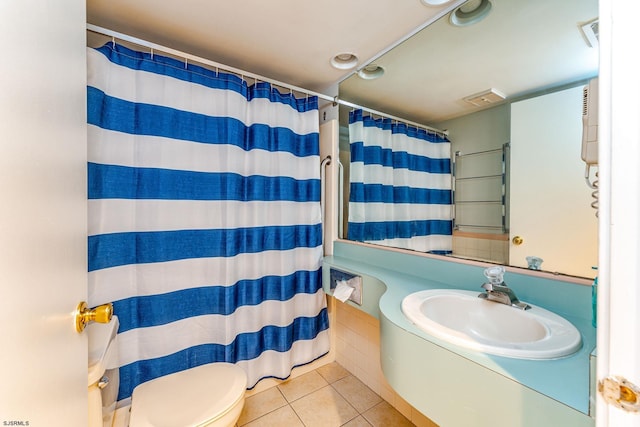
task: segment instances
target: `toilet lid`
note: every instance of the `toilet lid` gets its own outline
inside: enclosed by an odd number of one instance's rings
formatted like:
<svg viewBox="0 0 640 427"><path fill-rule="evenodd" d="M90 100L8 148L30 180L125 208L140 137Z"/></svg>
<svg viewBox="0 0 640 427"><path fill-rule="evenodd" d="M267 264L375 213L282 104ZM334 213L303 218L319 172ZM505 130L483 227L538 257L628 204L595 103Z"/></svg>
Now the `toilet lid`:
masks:
<svg viewBox="0 0 640 427"><path fill-rule="evenodd" d="M244 370L234 364L226 363L211 363L182 371L155 379L138 386L133 390L130 422L130 426L152 426L159 427L199 425L224 415L229 410L243 397L246 390L247 378Z"/></svg>

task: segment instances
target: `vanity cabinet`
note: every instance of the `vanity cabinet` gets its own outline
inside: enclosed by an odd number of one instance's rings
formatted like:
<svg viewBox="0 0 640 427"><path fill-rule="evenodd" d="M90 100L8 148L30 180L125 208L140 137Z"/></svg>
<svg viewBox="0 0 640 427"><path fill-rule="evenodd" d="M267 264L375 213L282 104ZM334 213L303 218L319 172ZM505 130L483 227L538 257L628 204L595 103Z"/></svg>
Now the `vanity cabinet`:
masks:
<svg viewBox="0 0 640 427"><path fill-rule="evenodd" d="M381 364L385 377L394 390L415 408L441 426L490 427L594 427L594 421L591 417L474 362L458 354L419 337L399 327L383 314L380 319L381 331Z"/></svg>
<svg viewBox="0 0 640 427"><path fill-rule="evenodd" d="M441 426L501 427L593 427L596 423L590 415L590 364L596 341L595 330L591 324L590 288L584 284L564 282L545 277L543 273L524 274L508 271L509 284L522 300L555 312L573 323L582 335L582 347L573 355L560 359L528 360L494 356L462 348L433 337L412 324L402 313L401 302L409 294L426 289L451 288L481 291L477 283L483 280L483 266L474 262L447 261L406 251L389 251L367 245L342 242L335 242L333 256L324 258L323 288L331 296L330 269L336 268L362 277L362 306L347 300L348 304L377 318L380 325L380 366L385 379L395 392L417 410Z"/></svg>

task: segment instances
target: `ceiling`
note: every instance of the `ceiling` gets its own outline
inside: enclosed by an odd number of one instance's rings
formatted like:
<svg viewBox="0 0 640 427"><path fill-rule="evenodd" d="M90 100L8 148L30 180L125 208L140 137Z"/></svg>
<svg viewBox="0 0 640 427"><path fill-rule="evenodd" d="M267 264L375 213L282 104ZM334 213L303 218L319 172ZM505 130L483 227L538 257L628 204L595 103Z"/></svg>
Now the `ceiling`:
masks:
<svg viewBox="0 0 640 427"><path fill-rule="evenodd" d="M598 49L589 47L579 26L598 17L598 0L490 0L492 4L491 12L485 19L473 25L461 27L451 25L446 15L374 62L386 69L383 77L377 80L364 80L356 76L351 77L340 85L340 98L420 123L432 124L471 113L482 109L465 102L463 98L494 88L506 96L507 101L594 77L598 72ZM491 107L497 104L488 104L483 107Z"/></svg>
<svg viewBox="0 0 640 427"><path fill-rule="evenodd" d="M337 90L336 84L352 72L333 68L330 64L331 58L340 53L354 53L360 60L358 67L406 37L461 1L452 0L439 7L425 6L418 0L326 0L320 1L292 0L87 0L87 22L114 31L198 56L292 85L333 96Z"/></svg>
<svg viewBox="0 0 640 427"><path fill-rule="evenodd" d="M598 0L492 0L491 14L478 24L466 27L453 27L446 17L426 27L464 1L451 0L440 6L425 6L418 0L326 0L319 2L304 0L87 0L87 22L111 30L218 62L272 79L332 96L337 93L339 82L341 99L421 123L431 124L479 110L463 101L464 97L493 87L511 99L533 92L591 77L597 74L597 50L588 47L578 25L597 17ZM353 74L355 70L338 70L329 65L332 56L346 52L359 56L358 69L373 61L385 69L385 75L377 80L363 80Z"/></svg>

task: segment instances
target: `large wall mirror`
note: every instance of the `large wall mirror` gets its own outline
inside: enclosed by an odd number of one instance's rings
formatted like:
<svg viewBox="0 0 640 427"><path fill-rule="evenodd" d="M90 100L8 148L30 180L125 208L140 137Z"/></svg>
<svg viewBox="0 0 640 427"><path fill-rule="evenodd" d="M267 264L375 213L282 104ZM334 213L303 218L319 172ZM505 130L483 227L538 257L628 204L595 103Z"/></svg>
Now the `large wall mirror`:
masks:
<svg viewBox="0 0 640 427"><path fill-rule="evenodd" d="M584 88L598 75L598 0L470 0L378 58L366 68L371 72L376 66L385 71L376 79L376 72L354 74L340 84L340 98L361 106L448 132L451 143L452 187L455 191L452 256L542 270L565 275L591 278L597 275L592 268L597 265L597 212L591 205L597 206L597 167L589 169L581 159L583 102ZM350 108L340 106L340 158L345 170L342 228L342 238L348 237L350 151L348 129Z"/></svg>

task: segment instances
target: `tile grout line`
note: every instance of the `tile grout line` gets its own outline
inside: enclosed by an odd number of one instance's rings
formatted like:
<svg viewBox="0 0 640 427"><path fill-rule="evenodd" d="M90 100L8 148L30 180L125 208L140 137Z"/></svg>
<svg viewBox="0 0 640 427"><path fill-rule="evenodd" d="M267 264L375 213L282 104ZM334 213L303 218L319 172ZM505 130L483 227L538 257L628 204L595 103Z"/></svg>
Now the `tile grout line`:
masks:
<svg viewBox="0 0 640 427"><path fill-rule="evenodd" d="M298 397L290 402L287 398L284 392L280 389L279 384L275 386L279 394L283 399L285 404L277 408L275 408L242 425L236 424L236 427L243 427L255 422L279 410L288 406L302 426L308 427L300 415L294 408L293 403L299 400L309 396L329 386L330 386L332 391L342 398L354 410L355 415L340 425L343 426L353 421L360 416L367 426L373 426L364 413L387 401L367 385L351 372L347 371L347 374L330 382L328 378L323 375L317 370L314 371L323 379L326 384L319 388ZM361 383L366 387L380 399L380 401L365 409L361 412L334 386L339 382L351 377Z"/></svg>

